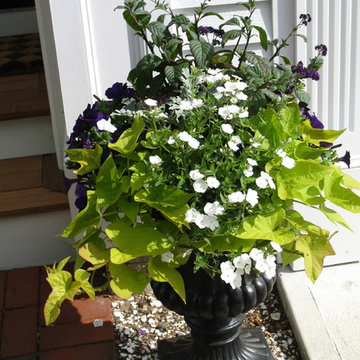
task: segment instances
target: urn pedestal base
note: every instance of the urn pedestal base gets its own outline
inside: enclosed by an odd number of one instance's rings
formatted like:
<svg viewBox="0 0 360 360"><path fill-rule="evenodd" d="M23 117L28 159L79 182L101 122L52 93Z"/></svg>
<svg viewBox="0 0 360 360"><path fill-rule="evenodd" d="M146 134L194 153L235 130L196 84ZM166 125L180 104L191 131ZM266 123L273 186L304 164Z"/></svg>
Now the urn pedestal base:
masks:
<svg viewBox="0 0 360 360"><path fill-rule="evenodd" d="M181 336L170 339L160 340L158 343L158 352L159 360L274 360L265 338L260 328L239 328L237 337L228 343L209 343L205 348L203 343L198 343L191 335Z"/></svg>

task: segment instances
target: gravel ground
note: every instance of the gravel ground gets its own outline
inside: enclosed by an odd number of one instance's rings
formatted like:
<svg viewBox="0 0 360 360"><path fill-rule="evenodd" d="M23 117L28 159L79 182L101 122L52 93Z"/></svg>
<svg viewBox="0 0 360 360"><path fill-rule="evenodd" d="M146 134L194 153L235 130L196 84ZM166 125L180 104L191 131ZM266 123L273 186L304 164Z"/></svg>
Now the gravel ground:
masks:
<svg viewBox="0 0 360 360"><path fill-rule="evenodd" d="M133 360L137 359L146 360L153 360L158 359L157 352L157 340L182 335L189 333L189 329L184 321L182 317L173 312L166 309L154 296L150 291L140 295L133 295L130 299L126 300L120 299L116 297L112 297L112 306L114 318L116 353L116 360ZM272 352L274 360L302 360L289 323L284 312L276 290L275 288L265 302L248 312L247 317L242 326L250 327L258 326L262 329Z"/></svg>

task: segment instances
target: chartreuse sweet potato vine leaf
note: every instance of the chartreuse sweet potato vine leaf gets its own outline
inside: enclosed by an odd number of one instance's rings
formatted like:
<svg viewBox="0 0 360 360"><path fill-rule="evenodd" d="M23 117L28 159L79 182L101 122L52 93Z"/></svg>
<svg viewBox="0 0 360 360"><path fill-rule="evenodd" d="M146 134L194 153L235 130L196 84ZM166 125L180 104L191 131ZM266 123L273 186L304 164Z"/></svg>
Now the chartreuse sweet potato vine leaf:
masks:
<svg viewBox="0 0 360 360"><path fill-rule="evenodd" d="M135 118L133 123L131 127L123 132L119 138L115 143L109 143L108 146L111 149L116 151L125 156L131 155L136 148L138 144L138 139L140 135L144 128L145 124L139 113Z"/></svg>
<svg viewBox="0 0 360 360"><path fill-rule="evenodd" d="M304 255L305 266L305 270L307 275L312 282L315 282L321 272L323 268L323 264L325 256L336 255L329 241L328 237L320 233L309 233L309 235L304 235L300 236L296 243L295 249L299 251Z"/></svg>
<svg viewBox="0 0 360 360"><path fill-rule="evenodd" d="M70 238L74 237L86 229L93 226L96 227L100 224L101 216L97 208L97 197L94 191L87 191L87 206L81 211L78 214L72 221L64 231L61 236Z"/></svg>
<svg viewBox="0 0 360 360"><path fill-rule="evenodd" d="M81 165L79 169L75 170L74 169L74 173L78 175L84 175L90 172L99 168L101 160L102 148L98 143L94 149L72 149L64 150L67 155L68 155L70 160L77 163Z"/></svg>
<svg viewBox="0 0 360 360"><path fill-rule="evenodd" d="M325 204L320 204L319 206L319 210L331 221L336 224L339 224L347 228L351 231L353 231L349 225L346 222L341 215L334 210L325 206Z"/></svg>
<svg viewBox="0 0 360 360"><path fill-rule="evenodd" d="M324 190L326 198L336 205L342 207L342 208L354 213L360 213L360 197L350 190L342 186L341 187L342 177L338 174L334 172L332 176L327 176L324 180Z"/></svg>
<svg viewBox="0 0 360 360"><path fill-rule="evenodd" d="M134 196L134 201L145 203L161 212L164 216L180 228L183 226L189 227L184 215L189 208L187 202L195 195L188 193L186 193L174 186L162 185L154 187L150 187L138 191Z"/></svg>
<svg viewBox="0 0 360 360"><path fill-rule="evenodd" d="M46 325L50 324L56 320L60 313L60 308L62 303L66 299L73 301L74 297L81 287L93 301L95 297L95 292L88 280L91 275L82 269L75 270L75 281L72 281L72 276L70 272L63 270L63 268L70 257L68 257L59 263L58 267L53 266L52 268L46 267L45 268L47 272L47 280L52 288L52 290L44 306L44 314Z"/></svg>
<svg viewBox="0 0 360 360"><path fill-rule="evenodd" d="M294 210L288 210L286 213L286 218L289 222L289 223L295 227L299 234L296 239L294 250L303 254L305 262L305 270L307 275L313 282L317 279L321 272L323 267L323 259L327 256L336 254L330 244L330 236L329 232L303 219L300 213Z"/></svg>
<svg viewBox="0 0 360 360"><path fill-rule="evenodd" d="M126 299L130 297L134 293L139 294L143 292L146 286L150 280L144 272L137 271L130 269L127 265L123 264L119 264L109 263L109 271L112 278L110 282L111 289L120 297Z"/></svg>
<svg viewBox="0 0 360 360"><path fill-rule="evenodd" d="M120 178L116 165L114 161L111 153L100 168L98 174L96 178L96 185L97 205L99 209L109 206L116 202L119 197L121 193L121 183L119 182Z"/></svg>
<svg viewBox="0 0 360 360"><path fill-rule="evenodd" d="M257 215L248 217L242 222L241 226L237 232L233 234L235 236L239 238L246 239L255 239L269 240L274 241L281 245L287 244L293 241L296 235L291 231L287 229L282 228L278 229L282 222L285 217L285 210L281 208L264 215Z"/></svg>
<svg viewBox="0 0 360 360"><path fill-rule="evenodd" d="M317 129L312 127L310 123L310 120L307 120L302 123L302 127L303 135L304 140L312 144L319 146L322 145L319 143L324 142L332 143L346 130L331 130Z"/></svg>
<svg viewBox="0 0 360 360"><path fill-rule="evenodd" d="M148 270L150 275L153 280L160 282L168 282L172 286L175 291L186 304L185 284L182 277L178 271L174 267L170 267L168 263L163 262L159 256L157 256L150 259L148 263Z"/></svg>
<svg viewBox="0 0 360 360"><path fill-rule="evenodd" d="M137 257L141 256L162 254L172 247L173 243L159 231L144 224L138 224L134 227L125 220L127 219L121 219L121 220L108 226L105 230L106 234L122 253L130 256Z"/></svg>
<svg viewBox="0 0 360 360"><path fill-rule="evenodd" d="M327 166L323 166L312 161L302 160L298 160L294 168L290 169L283 167L276 175L276 180L278 187L278 197L283 200L297 198L303 201L307 204L312 205L314 200L310 201L309 199L318 197L320 202L323 201L319 195L321 192L321 183L323 179L331 174L332 169Z"/></svg>
<svg viewBox="0 0 360 360"><path fill-rule="evenodd" d="M119 249L115 248L111 248L110 251L110 262L118 265L123 264L135 258L137 257L128 254L122 253Z"/></svg>
<svg viewBox="0 0 360 360"><path fill-rule="evenodd" d="M100 249L93 243L88 243L79 248L78 253L82 258L93 265L93 267L88 269L89 271L94 270L99 268L105 265L109 262L110 256L110 249L103 249L105 250Z"/></svg>

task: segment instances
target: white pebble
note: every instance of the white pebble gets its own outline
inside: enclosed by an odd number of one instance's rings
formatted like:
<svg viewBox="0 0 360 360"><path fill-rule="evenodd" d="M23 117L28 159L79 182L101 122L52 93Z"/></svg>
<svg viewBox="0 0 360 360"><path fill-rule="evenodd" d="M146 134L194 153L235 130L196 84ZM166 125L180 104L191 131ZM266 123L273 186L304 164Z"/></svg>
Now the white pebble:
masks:
<svg viewBox="0 0 360 360"><path fill-rule="evenodd" d="M276 321L280 320L281 314L277 312L275 313L270 314L271 318Z"/></svg>

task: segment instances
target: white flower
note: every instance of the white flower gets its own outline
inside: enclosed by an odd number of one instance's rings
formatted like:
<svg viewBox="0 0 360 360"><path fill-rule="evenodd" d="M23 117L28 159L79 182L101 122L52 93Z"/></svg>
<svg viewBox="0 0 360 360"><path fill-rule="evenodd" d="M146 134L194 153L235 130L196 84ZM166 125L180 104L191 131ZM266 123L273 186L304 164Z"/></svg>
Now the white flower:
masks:
<svg viewBox="0 0 360 360"><path fill-rule="evenodd" d="M150 99L146 99L144 102L145 104L151 107L153 106L157 106L157 101L149 98Z"/></svg>
<svg viewBox="0 0 360 360"><path fill-rule="evenodd" d="M252 146L256 148L260 146L262 144L258 142L252 142Z"/></svg>
<svg viewBox="0 0 360 360"><path fill-rule="evenodd" d="M268 173L261 171L261 177L265 179L270 187L272 189L276 189L275 183L274 183L272 178Z"/></svg>
<svg viewBox="0 0 360 360"><path fill-rule="evenodd" d="M206 179L206 181L207 185L211 188L218 188L220 184L220 182L214 177L211 176Z"/></svg>
<svg viewBox="0 0 360 360"><path fill-rule="evenodd" d="M245 118L249 117L249 115L248 111L245 110L239 114L240 119L241 118Z"/></svg>
<svg viewBox="0 0 360 360"><path fill-rule="evenodd" d="M216 201L212 203L206 203L206 205L204 207L204 212L208 215L221 215L224 213L224 209L220 204L218 201Z"/></svg>
<svg viewBox="0 0 360 360"><path fill-rule="evenodd" d="M265 274L268 278L271 278L275 276L276 274L276 257L273 255L269 255L265 260L266 265Z"/></svg>
<svg viewBox="0 0 360 360"><path fill-rule="evenodd" d="M249 255L252 260L256 261L260 260L264 258L264 254L262 250L255 248L254 248L250 251Z"/></svg>
<svg viewBox="0 0 360 360"><path fill-rule="evenodd" d="M257 161L250 158L247 158L247 163L248 161L249 165L253 166L257 166L258 165Z"/></svg>
<svg viewBox="0 0 360 360"><path fill-rule="evenodd" d="M217 92L221 93L225 92L225 88L221 86L220 86L216 88Z"/></svg>
<svg viewBox="0 0 360 360"><path fill-rule="evenodd" d="M235 257L233 261L234 266L238 269L245 269L246 266L249 265L251 266L251 259L249 255L249 254L244 253L239 256Z"/></svg>
<svg viewBox="0 0 360 360"><path fill-rule="evenodd" d="M191 148L195 149L198 149L200 145L199 141L192 137L188 140L188 144Z"/></svg>
<svg viewBox="0 0 360 360"><path fill-rule="evenodd" d="M195 181L196 180L200 180L204 178L204 175L197 169L193 170L192 169L189 173L190 178Z"/></svg>
<svg viewBox="0 0 360 360"><path fill-rule="evenodd" d="M107 131L112 133L116 131L118 129L111 123L110 119L108 120L102 119L98 121L96 125L100 131Z"/></svg>
<svg viewBox="0 0 360 360"><path fill-rule="evenodd" d="M185 214L185 218L188 223L190 223L195 222L197 218L201 215L196 209L190 208Z"/></svg>
<svg viewBox="0 0 360 360"><path fill-rule="evenodd" d="M248 98L248 96L241 92L237 92L235 95L238 100L247 100Z"/></svg>
<svg viewBox="0 0 360 360"><path fill-rule="evenodd" d="M237 145L241 144L242 142L239 136L233 135L235 136L231 136L231 141L235 143Z"/></svg>
<svg viewBox="0 0 360 360"><path fill-rule="evenodd" d="M244 201L245 200L245 196L242 192L238 191L236 192L234 192L228 195L229 202L234 203L240 203Z"/></svg>
<svg viewBox="0 0 360 360"><path fill-rule="evenodd" d="M188 100L181 100L180 105L179 103L180 110L192 110L193 108L192 102Z"/></svg>
<svg viewBox="0 0 360 360"><path fill-rule="evenodd" d="M262 177L258 177L255 181L257 186L260 188L265 189L268 185L268 183L266 179Z"/></svg>
<svg viewBox="0 0 360 360"><path fill-rule="evenodd" d="M266 271L268 267L266 262L265 259L260 259L256 261L255 267L258 271L262 273Z"/></svg>
<svg viewBox="0 0 360 360"><path fill-rule="evenodd" d="M246 200L252 207L256 205L258 202L258 195L257 191L253 190L254 189L249 188L246 195Z"/></svg>
<svg viewBox="0 0 360 360"><path fill-rule="evenodd" d="M198 217L194 221L197 226L201 229L206 228L206 226L204 222L204 219L205 215L200 213L199 213Z"/></svg>
<svg viewBox="0 0 360 360"><path fill-rule="evenodd" d="M224 106L219 108L218 113L224 120L233 119L234 115L238 113L239 113L240 109L237 105L226 105Z"/></svg>
<svg viewBox="0 0 360 360"><path fill-rule="evenodd" d="M206 189L207 191L208 186L207 182L206 182L203 180L197 180L193 183L193 187L195 191L196 192L201 193L205 193Z"/></svg>
<svg viewBox="0 0 360 360"><path fill-rule="evenodd" d="M205 227L211 229L209 230L214 231L218 226L219 228L219 223L216 216L212 215L203 215L202 219L202 223Z"/></svg>
<svg viewBox="0 0 360 360"><path fill-rule="evenodd" d="M161 259L163 262L170 263L174 256L175 255L171 252L168 252L161 254Z"/></svg>
<svg viewBox="0 0 360 360"><path fill-rule="evenodd" d="M227 142L229 143L227 143L230 149L234 151L235 152L239 150L239 148L234 142L230 141Z"/></svg>
<svg viewBox="0 0 360 360"><path fill-rule="evenodd" d="M223 94L219 92L218 92L214 93L214 95L215 99L220 100L223 96Z"/></svg>
<svg viewBox="0 0 360 360"><path fill-rule="evenodd" d="M235 272L235 276L233 280L230 283L230 284L233 289L240 288L242 283L242 276L244 272L244 270L242 269L237 269Z"/></svg>
<svg viewBox="0 0 360 360"><path fill-rule="evenodd" d="M194 99L192 102L192 106L196 108L197 107L201 107L203 104L203 100L201 99Z"/></svg>
<svg viewBox="0 0 360 360"><path fill-rule="evenodd" d="M185 131L184 131L182 132L181 132L177 135L179 139L183 141L187 142L193 137L190 134Z"/></svg>
<svg viewBox="0 0 360 360"><path fill-rule="evenodd" d="M223 281L228 284L230 284L235 278L236 277L235 268L230 261L227 261L220 264L221 274L220 276Z"/></svg>
<svg viewBox="0 0 360 360"><path fill-rule="evenodd" d="M232 97L230 100L230 101L232 104L236 104L238 101L239 100L235 97Z"/></svg>
<svg viewBox="0 0 360 360"><path fill-rule="evenodd" d="M170 136L167 143L170 145L174 144L175 143L175 139L171 136Z"/></svg>
<svg viewBox="0 0 360 360"><path fill-rule="evenodd" d="M161 163L162 161L162 159L157 155L153 156L149 156L149 160L151 164L156 165Z"/></svg>
<svg viewBox="0 0 360 360"><path fill-rule="evenodd" d="M276 150L276 154L281 157L283 158L287 156L285 151L281 149L277 149L279 150Z"/></svg>
<svg viewBox="0 0 360 360"><path fill-rule="evenodd" d="M271 241L270 244L271 246L275 251L280 253L281 251L282 253L282 247L277 243L273 241Z"/></svg>
<svg viewBox="0 0 360 360"><path fill-rule="evenodd" d="M223 124L222 123L221 128L224 132L228 134L232 134L234 131L231 125L229 124Z"/></svg>
<svg viewBox="0 0 360 360"><path fill-rule="evenodd" d="M282 165L289 169L292 169L295 165L295 161L294 159L287 156L285 156L282 161Z"/></svg>
<svg viewBox="0 0 360 360"><path fill-rule="evenodd" d="M252 166L249 166L248 168L243 171L243 172L245 176L245 177L249 177L253 175L254 173L253 174L253 170Z"/></svg>
<svg viewBox="0 0 360 360"><path fill-rule="evenodd" d="M221 69L217 68L213 69L214 68L209 68L207 71L208 74L212 75L216 75L220 73L221 73Z"/></svg>

